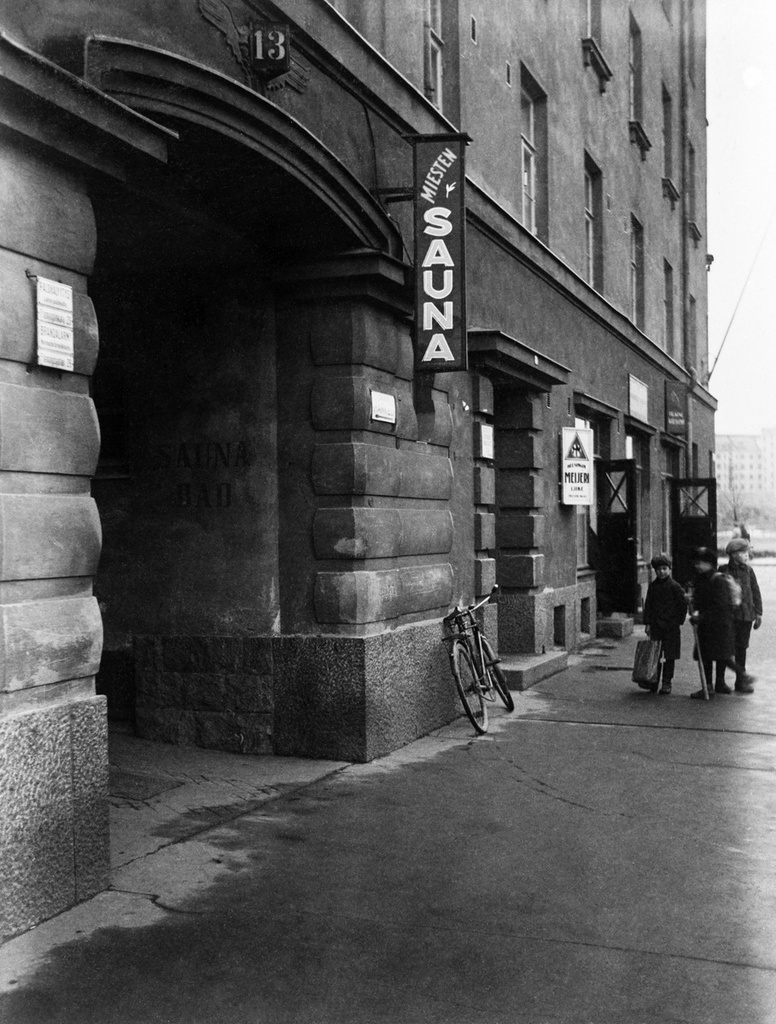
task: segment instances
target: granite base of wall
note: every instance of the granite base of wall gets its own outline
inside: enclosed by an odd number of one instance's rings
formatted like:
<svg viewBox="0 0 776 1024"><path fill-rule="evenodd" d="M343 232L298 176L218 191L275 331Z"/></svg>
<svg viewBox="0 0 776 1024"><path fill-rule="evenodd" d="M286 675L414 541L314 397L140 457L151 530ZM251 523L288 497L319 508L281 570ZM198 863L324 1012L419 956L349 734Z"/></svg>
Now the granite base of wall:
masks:
<svg viewBox="0 0 776 1024"><path fill-rule="evenodd" d="M373 637L297 636L240 638L218 637L137 637L134 644L136 683L136 731L142 738L251 754L278 754L363 762L381 756L453 720L459 714L440 623L404 627Z"/></svg>
<svg viewBox="0 0 776 1024"><path fill-rule="evenodd" d="M275 751L280 754L364 762L382 756L455 719L460 713L439 622L407 627L366 638L286 636L277 639L275 650L276 683L275 696Z"/></svg>
<svg viewBox="0 0 776 1024"><path fill-rule="evenodd" d="M4 866L0 878L0 932L4 937L18 933L102 891L109 884L108 760L106 698L98 696L86 700L14 714L0 721L0 860Z"/></svg>
<svg viewBox="0 0 776 1024"><path fill-rule="evenodd" d="M273 685L273 637L258 637L147 636L134 638L136 692L135 699L135 726L138 736L152 740L248 754L273 754L272 729L274 710Z"/></svg>
<svg viewBox="0 0 776 1024"><path fill-rule="evenodd" d="M507 653L540 654L558 648L574 651L582 640L595 634L596 608L595 579L587 579L567 587L546 589L537 593L500 595L498 604L499 614L498 626L499 650L502 654ZM581 628L583 600L591 602L585 607L590 621L590 632L582 633Z"/></svg>

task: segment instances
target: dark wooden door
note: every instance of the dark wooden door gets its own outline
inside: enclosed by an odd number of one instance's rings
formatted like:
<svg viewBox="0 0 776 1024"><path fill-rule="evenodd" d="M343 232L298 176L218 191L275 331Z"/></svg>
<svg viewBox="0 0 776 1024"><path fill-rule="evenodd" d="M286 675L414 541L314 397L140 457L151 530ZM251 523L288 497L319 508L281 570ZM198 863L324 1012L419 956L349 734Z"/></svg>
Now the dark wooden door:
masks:
<svg viewBox="0 0 776 1024"><path fill-rule="evenodd" d="M671 504L673 575L681 584L686 584L692 576L692 553L695 548L708 547L713 551L717 551L717 525L716 482L714 478L699 479L672 479L671 484Z"/></svg>
<svg viewBox="0 0 776 1024"><path fill-rule="evenodd" d="M597 485L597 540L596 567L598 571L597 591L599 612L606 615L614 611L633 613L637 608L636 469L634 459L603 460L596 463Z"/></svg>

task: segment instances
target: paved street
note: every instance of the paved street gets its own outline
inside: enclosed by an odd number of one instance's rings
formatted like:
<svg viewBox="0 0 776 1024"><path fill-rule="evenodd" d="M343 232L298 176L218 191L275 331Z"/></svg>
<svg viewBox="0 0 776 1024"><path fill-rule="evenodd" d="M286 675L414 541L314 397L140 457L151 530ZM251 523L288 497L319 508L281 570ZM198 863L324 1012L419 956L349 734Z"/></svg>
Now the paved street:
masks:
<svg viewBox="0 0 776 1024"><path fill-rule="evenodd" d="M115 800L113 889L5 945L0 953L0 1018L16 1024L464 1024L676 1024L774 1024L776 1017L776 566L756 566L766 599L765 625L754 637L749 666L761 678L753 696L716 697L708 704L687 699L698 684L687 634L672 697L652 696L629 681L635 640L598 642L573 659L570 669L517 696L512 717L495 711L490 735L477 739L463 720L378 762L364 766L247 758L196 752L198 774L167 766L167 789L143 742L117 738L115 756L139 788Z"/></svg>

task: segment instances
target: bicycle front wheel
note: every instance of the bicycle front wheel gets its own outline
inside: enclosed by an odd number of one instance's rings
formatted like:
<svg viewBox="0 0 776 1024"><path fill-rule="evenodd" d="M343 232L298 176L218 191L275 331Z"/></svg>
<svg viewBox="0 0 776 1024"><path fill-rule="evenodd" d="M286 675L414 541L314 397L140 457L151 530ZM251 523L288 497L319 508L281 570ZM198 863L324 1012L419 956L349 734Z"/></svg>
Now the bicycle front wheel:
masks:
<svg viewBox="0 0 776 1024"><path fill-rule="evenodd" d="M451 665L457 689L466 714L478 734L484 734L488 728L488 715L482 692L482 687L478 679L469 651L462 642L458 642L453 645L451 653Z"/></svg>
<svg viewBox="0 0 776 1024"><path fill-rule="evenodd" d="M507 711L512 712L515 707L514 700L508 686L508 684L505 674L498 664L495 664L496 656L492 646L486 638L482 636L482 643L483 653L491 675L491 679L496 690Z"/></svg>

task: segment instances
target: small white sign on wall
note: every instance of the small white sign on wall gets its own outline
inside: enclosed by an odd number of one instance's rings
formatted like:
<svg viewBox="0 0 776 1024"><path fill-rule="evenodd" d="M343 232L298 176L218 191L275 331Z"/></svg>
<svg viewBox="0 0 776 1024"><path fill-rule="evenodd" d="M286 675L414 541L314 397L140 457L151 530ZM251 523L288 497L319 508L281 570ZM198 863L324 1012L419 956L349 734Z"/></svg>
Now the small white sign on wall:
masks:
<svg viewBox="0 0 776 1024"><path fill-rule="evenodd" d="M371 419L374 421L396 424L397 418L397 409L395 396L390 394L371 391Z"/></svg>
<svg viewBox="0 0 776 1024"><path fill-rule="evenodd" d="M37 357L38 365L69 371L74 369L73 290L71 286L38 276L37 281L37 315L36 319Z"/></svg>
<svg viewBox="0 0 776 1024"><path fill-rule="evenodd" d="M579 505L591 505L593 500L593 455L594 433L591 428L570 427L562 429L562 499L564 504Z"/></svg>
<svg viewBox="0 0 776 1024"><path fill-rule="evenodd" d="M629 375L629 414L633 417L648 424L649 420L648 406L649 402L649 389L647 385L633 375Z"/></svg>
<svg viewBox="0 0 776 1024"><path fill-rule="evenodd" d="M491 424L479 423L480 439L480 448L479 457L486 459L494 459L494 429Z"/></svg>

